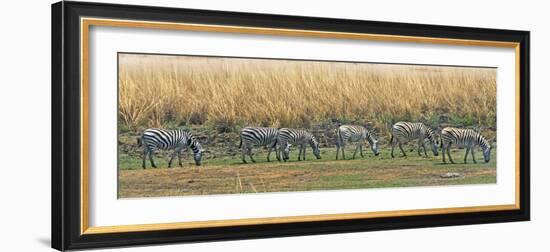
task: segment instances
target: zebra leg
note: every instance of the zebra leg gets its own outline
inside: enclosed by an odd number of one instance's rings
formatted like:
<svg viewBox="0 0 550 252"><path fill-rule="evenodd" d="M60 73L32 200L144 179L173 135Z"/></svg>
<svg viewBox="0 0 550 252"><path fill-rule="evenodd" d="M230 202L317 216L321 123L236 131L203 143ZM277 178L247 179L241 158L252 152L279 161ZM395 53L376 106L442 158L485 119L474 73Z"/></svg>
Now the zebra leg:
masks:
<svg viewBox="0 0 550 252"><path fill-rule="evenodd" d="M182 162L181 155L182 155L181 151L182 152L181 150L179 151L177 157L178 155L178 163L180 167L183 167Z"/></svg>
<svg viewBox="0 0 550 252"><path fill-rule="evenodd" d="M467 146L466 151L464 158L464 162L466 165L467 161L467 157L470 151L470 147L468 147Z"/></svg>
<svg viewBox="0 0 550 252"><path fill-rule="evenodd" d="M395 141L397 140L393 140L391 143L392 148L391 151L391 157L394 158L395 156L394 155Z"/></svg>
<svg viewBox="0 0 550 252"><path fill-rule="evenodd" d="M403 156L407 156L404 150L403 150L401 142L398 140L398 145L403 155Z"/></svg>
<svg viewBox="0 0 550 252"><path fill-rule="evenodd" d="M344 153L345 146L343 143L341 147L342 155L342 159L345 160L346 159L345 156L345 151Z"/></svg>
<svg viewBox="0 0 550 252"><path fill-rule="evenodd" d="M362 146L363 147L362 143L360 146L360 153L361 157L364 157L363 150Z"/></svg>
<svg viewBox="0 0 550 252"><path fill-rule="evenodd" d="M454 162L450 153L450 149L452 144L450 142L447 146L447 154L449 158L450 162L454 164L456 162Z"/></svg>
<svg viewBox="0 0 550 252"><path fill-rule="evenodd" d="M337 149L336 156L336 160L337 160L339 159L339 155L341 147L341 144L339 140L336 145Z"/></svg>
<svg viewBox="0 0 550 252"><path fill-rule="evenodd" d="M153 168L157 168L156 164L154 163L153 156L153 151L149 151L149 157L151 164Z"/></svg>
<svg viewBox="0 0 550 252"><path fill-rule="evenodd" d="M267 161L270 162L270 156L272 149L272 147L268 147L268 150Z"/></svg>
<svg viewBox="0 0 550 252"><path fill-rule="evenodd" d="M175 151L171 154L168 166L168 168L171 168L172 162L176 155L177 155L178 151L177 149L175 150L173 150Z"/></svg>
<svg viewBox="0 0 550 252"><path fill-rule="evenodd" d="M242 154L242 159L243 163L247 163L246 159L245 158L246 153L248 148L246 147L248 146L242 146L241 152Z"/></svg>
<svg viewBox="0 0 550 252"><path fill-rule="evenodd" d="M280 145L277 151L277 156L280 162L281 160L285 162L288 160L286 160L282 157L281 156L284 152L284 147L282 147L286 145L286 142L285 144L281 144L281 147Z"/></svg>
<svg viewBox="0 0 550 252"><path fill-rule="evenodd" d="M360 145L361 144L358 144L355 149L352 159L355 159L356 153L358 152Z"/></svg>
<svg viewBox="0 0 550 252"><path fill-rule="evenodd" d="M426 159L428 157L426 149L425 144L426 143L422 142L422 147L424 151L424 152Z"/></svg>
<svg viewBox="0 0 550 252"><path fill-rule="evenodd" d="M442 144L442 149L441 147L442 155L443 162L444 164L448 163L446 161L446 156L445 158L446 154L445 152L446 146Z"/></svg>
<svg viewBox="0 0 550 252"><path fill-rule="evenodd" d="M426 159L428 157L426 149L425 144L423 144L423 148Z"/></svg>
<svg viewBox="0 0 550 252"><path fill-rule="evenodd" d="M146 169L146 160L148 153L147 149L146 148L145 146L142 159L142 168L145 169Z"/></svg>
<svg viewBox="0 0 550 252"><path fill-rule="evenodd" d="M474 163L478 163L477 162L474 155L474 147L471 148L471 153L472 159Z"/></svg>
<svg viewBox="0 0 550 252"><path fill-rule="evenodd" d="M255 163L256 162L253 157L252 154L252 148L248 148L248 154L252 162Z"/></svg>

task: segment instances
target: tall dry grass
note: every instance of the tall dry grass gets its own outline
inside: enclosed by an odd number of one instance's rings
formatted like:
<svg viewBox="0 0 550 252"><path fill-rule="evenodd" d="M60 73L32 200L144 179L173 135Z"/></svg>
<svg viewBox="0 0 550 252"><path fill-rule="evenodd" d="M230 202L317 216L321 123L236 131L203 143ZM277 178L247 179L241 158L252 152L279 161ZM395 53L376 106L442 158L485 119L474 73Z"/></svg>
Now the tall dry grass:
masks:
<svg viewBox="0 0 550 252"><path fill-rule="evenodd" d="M215 123L260 125L280 127L305 127L311 123L331 119L352 120L368 120L382 122L408 119L413 120L431 118L443 115L470 118L474 123L491 124L496 121L496 73L495 69L374 64L226 58L121 54L119 60L119 122L126 127L161 127L173 122L194 124Z"/></svg>

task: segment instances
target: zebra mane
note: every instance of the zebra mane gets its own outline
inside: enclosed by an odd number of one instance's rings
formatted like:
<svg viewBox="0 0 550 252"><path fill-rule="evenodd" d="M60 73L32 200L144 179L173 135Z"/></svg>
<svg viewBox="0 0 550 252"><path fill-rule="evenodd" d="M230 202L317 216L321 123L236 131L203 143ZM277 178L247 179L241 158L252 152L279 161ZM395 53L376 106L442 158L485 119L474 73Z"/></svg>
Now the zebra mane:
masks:
<svg viewBox="0 0 550 252"><path fill-rule="evenodd" d="M200 144L191 133L187 132L187 140L186 144L191 148L194 154L201 152L202 148Z"/></svg>
<svg viewBox="0 0 550 252"><path fill-rule="evenodd" d="M309 141L311 146L314 147L318 146L319 144L319 142L318 142L313 134L309 133L310 135L310 141Z"/></svg>
<svg viewBox="0 0 550 252"><path fill-rule="evenodd" d="M480 147L484 150L485 150L491 147L488 141L484 136L477 132L476 131L477 135L477 141Z"/></svg>
<svg viewBox="0 0 550 252"><path fill-rule="evenodd" d="M423 125L425 129L426 133L427 136L432 143L436 143L436 134L434 130L429 127L425 125Z"/></svg>
<svg viewBox="0 0 550 252"><path fill-rule="evenodd" d="M374 137L374 135L367 127L363 126L365 128L365 132L367 137L367 141L372 145L376 140Z"/></svg>

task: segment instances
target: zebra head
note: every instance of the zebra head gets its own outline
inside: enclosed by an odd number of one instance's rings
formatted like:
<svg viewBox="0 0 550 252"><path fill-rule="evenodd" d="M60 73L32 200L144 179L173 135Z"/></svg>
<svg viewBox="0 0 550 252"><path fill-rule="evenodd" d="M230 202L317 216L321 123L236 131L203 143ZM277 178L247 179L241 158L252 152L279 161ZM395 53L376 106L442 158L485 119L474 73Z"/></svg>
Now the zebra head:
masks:
<svg viewBox="0 0 550 252"><path fill-rule="evenodd" d="M487 163L490 161L491 151L491 147L489 143L485 137L478 133L477 138L477 142L483 151L483 154L485 163Z"/></svg>
<svg viewBox="0 0 550 252"><path fill-rule="evenodd" d="M366 133L367 141L368 141L372 151L375 155L376 156L380 155L378 145L378 140L376 140L373 134L367 130L365 131Z"/></svg>
<svg viewBox="0 0 550 252"><path fill-rule="evenodd" d="M289 156L291 144L287 143L286 143L284 147L283 154L283 160L286 162L289 158Z"/></svg>
<svg viewBox="0 0 550 252"><path fill-rule="evenodd" d="M371 145L371 148L372 152L376 155L374 156L378 156L380 154L379 151L378 145L378 141L374 139L370 145Z"/></svg>
<svg viewBox="0 0 550 252"><path fill-rule="evenodd" d="M194 159L196 165L199 166L201 165L201 162L204 150L202 148L198 142L197 141L196 146L197 148L193 155Z"/></svg>
<svg viewBox="0 0 550 252"><path fill-rule="evenodd" d="M316 157L317 159L321 159L320 150L318 143L313 149L313 153Z"/></svg>
<svg viewBox="0 0 550 252"><path fill-rule="evenodd" d="M364 127L363 135L364 133L363 137L367 139L367 142L369 142L370 148L374 154L376 156L380 155L380 152L378 150L378 140L374 137L374 133L368 130L366 124Z"/></svg>
<svg viewBox="0 0 550 252"><path fill-rule="evenodd" d="M428 129L428 136L429 142L430 142L432 147L432 151L434 155L434 156L438 156L438 148L437 144L436 135L434 131L429 128Z"/></svg>
<svg viewBox="0 0 550 252"><path fill-rule="evenodd" d="M311 137L311 141L310 143L313 150L313 153L317 159L321 159L320 152L319 142L316 140L314 136Z"/></svg>
<svg viewBox="0 0 550 252"><path fill-rule="evenodd" d="M489 145L487 145L487 147L483 149L484 160L486 164L487 163L490 161L491 151L491 146Z"/></svg>

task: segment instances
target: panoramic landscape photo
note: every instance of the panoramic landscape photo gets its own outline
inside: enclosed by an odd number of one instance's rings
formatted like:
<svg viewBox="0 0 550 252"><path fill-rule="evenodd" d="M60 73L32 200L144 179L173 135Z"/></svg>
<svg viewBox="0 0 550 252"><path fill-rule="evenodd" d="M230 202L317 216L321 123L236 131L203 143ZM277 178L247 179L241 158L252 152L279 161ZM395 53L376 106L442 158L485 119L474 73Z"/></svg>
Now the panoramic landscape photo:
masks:
<svg viewBox="0 0 550 252"><path fill-rule="evenodd" d="M496 68L299 60L118 53L118 198L281 192L401 187L437 186L496 183Z"/></svg>

